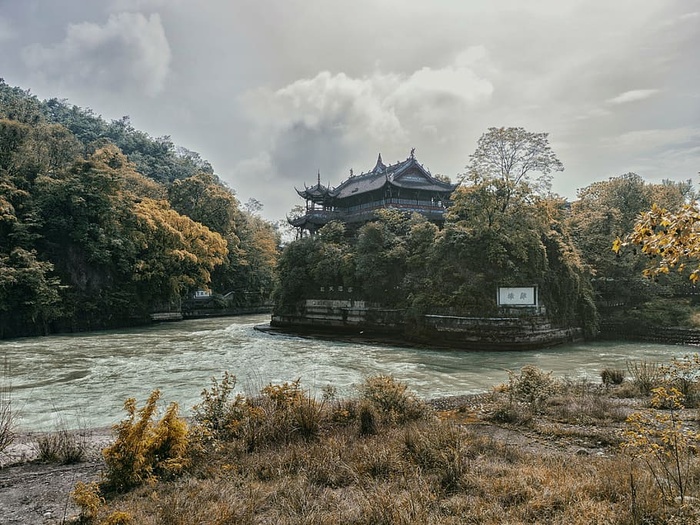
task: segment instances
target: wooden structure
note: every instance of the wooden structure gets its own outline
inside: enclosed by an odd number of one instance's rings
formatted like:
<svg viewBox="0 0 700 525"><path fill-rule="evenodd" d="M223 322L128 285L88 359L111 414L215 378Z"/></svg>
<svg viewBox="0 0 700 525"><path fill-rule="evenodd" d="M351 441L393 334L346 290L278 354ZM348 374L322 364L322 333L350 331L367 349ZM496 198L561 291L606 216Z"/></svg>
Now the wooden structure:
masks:
<svg viewBox="0 0 700 525"><path fill-rule="evenodd" d="M289 219L289 223L297 228L300 234L308 232L312 235L327 223L335 220L351 225L361 225L375 218L377 209L392 208L408 212L416 212L423 215L429 220L439 225L444 223L445 212L450 203L450 196L457 186L434 178L416 159L413 150L406 160L388 166L383 163L380 153L374 168L370 171L356 175L351 172L350 177L335 188L321 184L320 173L316 185L295 191L306 201L305 214L299 217Z"/></svg>

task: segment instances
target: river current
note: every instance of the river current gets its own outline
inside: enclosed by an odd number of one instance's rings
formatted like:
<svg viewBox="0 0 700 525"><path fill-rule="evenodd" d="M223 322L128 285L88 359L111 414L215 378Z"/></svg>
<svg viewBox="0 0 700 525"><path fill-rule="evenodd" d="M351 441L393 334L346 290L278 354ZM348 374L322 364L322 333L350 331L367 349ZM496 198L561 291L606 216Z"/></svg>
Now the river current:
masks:
<svg viewBox="0 0 700 525"><path fill-rule="evenodd" d="M10 387L13 413L19 414L20 430L34 431L114 425L124 417L123 404L126 398L135 397L140 407L153 389L160 388L164 402L177 401L186 416L200 399L201 390L211 385L211 378L227 370L239 379L236 390L244 394L256 394L264 385L300 379L303 387L315 393L328 384L335 386L339 396L353 395L358 384L371 375L390 374L409 385L414 392L425 398L483 392L508 379L507 369L516 371L526 364L533 364L560 377L583 378L600 382L600 371L605 367L625 369L629 360L667 361L697 351L689 347L641 343L603 342L573 344L535 351L491 352L422 349L348 342L307 339L289 335L277 335L254 330L254 325L267 323L269 315L256 315L163 323L142 328L20 339L0 342L0 381L0 386Z"/></svg>

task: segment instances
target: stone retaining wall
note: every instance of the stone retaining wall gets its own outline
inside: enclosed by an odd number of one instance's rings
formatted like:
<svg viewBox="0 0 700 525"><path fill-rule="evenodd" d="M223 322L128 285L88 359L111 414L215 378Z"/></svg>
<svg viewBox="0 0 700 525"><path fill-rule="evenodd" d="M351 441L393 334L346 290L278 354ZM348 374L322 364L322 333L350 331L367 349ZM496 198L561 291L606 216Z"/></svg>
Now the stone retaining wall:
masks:
<svg viewBox="0 0 700 525"><path fill-rule="evenodd" d="M652 327L638 323L601 321L599 338L610 340L620 340L641 341L668 344L674 344L692 346L700 346L700 330L696 329L680 327Z"/></svg>
<svg viewBox="0 0 700 525"><path fill-rule="evenodd" d="M341 300L307 300L295 314L274 314L270 323L272 327L296 331L370 335L399 337L408 342L424 345L483 350L510 350L540 348L582 339L582 329L554 327L548 319L542 316L469 317L433 315L410 316L403 310L385 309L367 306L363 301Z"/></svg>

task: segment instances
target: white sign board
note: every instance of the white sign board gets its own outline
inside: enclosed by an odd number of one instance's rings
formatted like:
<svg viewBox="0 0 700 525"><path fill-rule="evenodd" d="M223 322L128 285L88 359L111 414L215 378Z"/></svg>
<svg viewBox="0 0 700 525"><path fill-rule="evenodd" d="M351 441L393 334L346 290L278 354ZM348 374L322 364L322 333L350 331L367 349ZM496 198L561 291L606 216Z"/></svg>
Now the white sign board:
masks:
<svg viewBox="0 0 700 525"><path fill-rule="evenodd" d="M499 287L498 292L498 302L499 306L537 306L537 287L533 286L528 287Z"/></svg>

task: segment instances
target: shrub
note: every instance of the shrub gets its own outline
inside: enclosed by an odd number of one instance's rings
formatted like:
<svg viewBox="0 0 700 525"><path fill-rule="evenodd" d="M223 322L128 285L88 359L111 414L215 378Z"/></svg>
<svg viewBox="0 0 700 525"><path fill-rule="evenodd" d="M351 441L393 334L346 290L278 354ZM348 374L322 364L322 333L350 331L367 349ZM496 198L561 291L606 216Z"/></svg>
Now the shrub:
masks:
<svg viewBox="0 0 700 525"><path fill-rule="evenodd" d="M497 404L492 412L488 415L487 419L494 422L518 425L523 426L527 426L531 424L533 420L532 411L525 408L522 404L511 402L502 402Z"/></svg>
<svg viewBox="0 0 700 525"><path fill-rule="evenodd" d="M193 417L204 438L218 440L230 440L238 436L239 427L246 414L247 409L245 399L240 393L231 400L231 396L236 384L236 377L225 371L220 382L213 376L211 389L204 389L201 394L203 402L193 407Z"/></svg>
<svg viewBox="0 0 700 525"><path fill-rule="evenodd" d="M115 511L108 515L105 519L100 522L100 525L131 525L135 524L134 518L127 512L119 511Z"/></svg>
<svg viewBox="0 0 700 525"><path fill-rule="evenodd" d="M357 421L359 404L356 399L341 399L339 400L334 400L331 405L330 414L331 421L338 426L347 426Z"/></svg>
<svg viewBox="0 0 700 525"><path fill-rule="evenodd" d="M383 375L368 377L360 387L361 397L375 407L384 417L387 421L401 423L421 419L427 415L427 406L408 390L407 385L398 381L391 376Z"/></svg>
<svg viewBox="0 0 700 525"><path fill-rule="evenodd" d="M137 411L135 398L128 398L124 406L130 416L114 427L117 435L114 443L103 451L107 469L106 474L106 483L107 487L118 492L123 492L144 482L154 482L160 477L179 474L188 463L187 453L189 441L187 424L178 414L178 405L171 402L160 421L156 422L152 420L156 412L156 404L160 396L160 390L154 390L143 407Z"/></svg>
<svg viewBox="0 0 700 525"><path fill-rule="evenodd" d="M360 403L358 416L359 418L359 432L361 436L367 436L376 434L378 430L377 415L376 408L366 400Z"/></svg>
<svg viewBox="0 0 700 525"><path fill-rule="evenodd" d="M87 447L87 443L85 439L80 437L80 434L71 432L65 429L57 430L59 431L42 434L36 439L36 446L39 460L45 462L56 462L64 464L71 464L80 462L85 458Z"/></svg>
<svg viewBox="0 0 700 525"><path fill-rule="evenodd" d="M619 369L614 369L606 368L601 371L601 379L604 385L608 386L613 385L617 385L621 384L624 380L624 371Z"/></svg>
<svg viewBox="0 0 700 525"><path fill-rule="evenodd" d="M105 502L101 495L99 487L96 482L86 483L80 481L76 483L74 490L70 493L73 500L80 509L83 520L91 521L96 517L100 508Z"/></svg>
<svg viewBox="0 0 700 525"><path fill-rule="evenodd" d="M11 387L9 383L9 367L7 359L5 357L0 385L0 454L13 443L15 435L14 433L16 424L16 414L13 412L11 402Z"/></svg>
<svg viewBox="0 0 700 525"><path fill-rule="evenodd" d="M632 378L632 382L642 395L649 395L653 389L660 385L663 374L661 369L658 363L646 361L633 362L627 361L627 369Z"/></svg>
<svg viewBox="0 0 700 525"><path fill-rule="evenodd" d="M294 425L293 430L306 440L310 440L316 438L319 434L322 428L322 424L324 419L324 403L317 403L314 399L307 395L300 399L293 408L293 421Z"/></svg>
<svg viewBox="0 0 700 525"><path fill-rule="evenodd" d="M700 354L695 354L673 359L669 365L660 366L660 371L664 377L664 382L669 386L677 389L684 397L684 404L687 408L697 405L698 397L698 377L700 374Z"/></svg>
<svg viewBox="0 0 700 525"><path fill-rule="evenodd" d="M557 389L557 384L551 376L552 372L546 373L534 365L527 365L520 369L520 375L516 376L514 372L509 371L509 390L513 399L527 403L533 411L537 411L548 399L556 393Z"/></svg>
<svg viewBox="0 0 700 525"><path fill-rule="evenodd" d="M653 409L631 414L627 419L627 428L624 433L625 440L621 446L636 459L641 459L653 478L664 500L670 503L677 497L682 505L693 478L691 474L691 463L697 441L700 437L700 433L684 426L680 411L684 410L682 393L674 388L659 387L652 390L651 404ZM664 408L666 412L659 411Z"/></svg>
<svg viewBox="0 0 700 525"><path fill-rule="evenodd" d="M316 437L323 426L325 401L318 403L305 391L301 387L299 379L290 383L286 382L278 385L269 384L261 390L261 397L249 401L251 407L248 417L245 437L248 441L250 450L253 443L286 443L298 436L308 439Z"/></svg>

